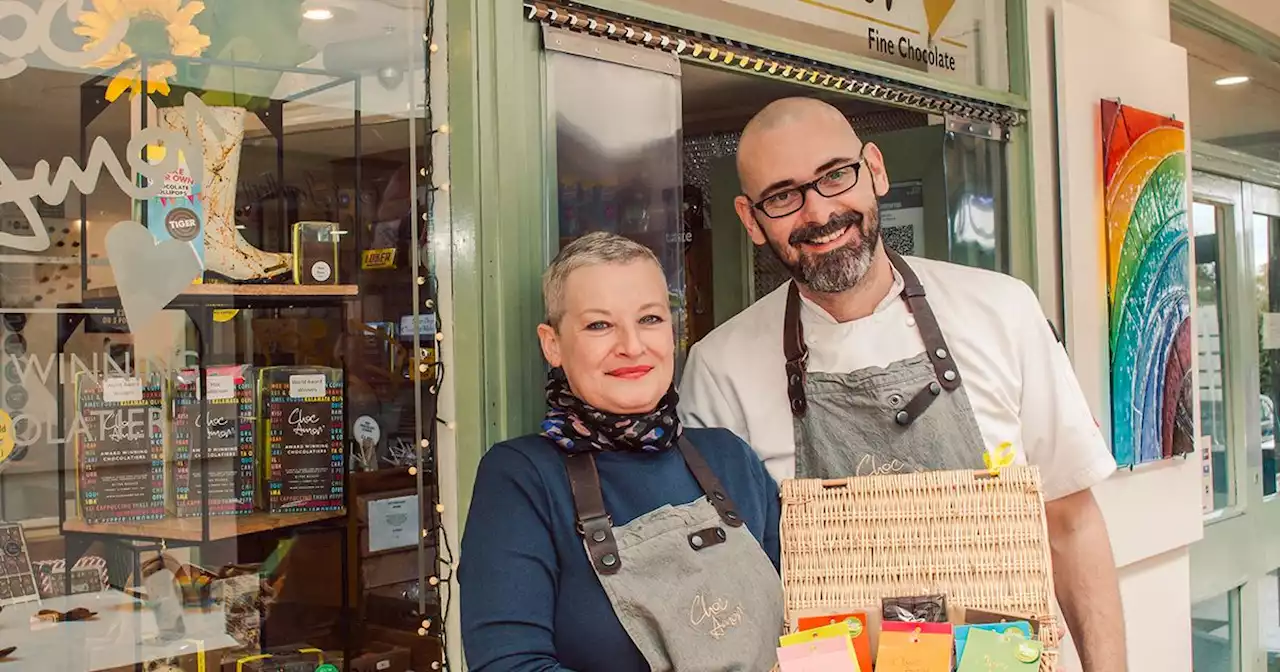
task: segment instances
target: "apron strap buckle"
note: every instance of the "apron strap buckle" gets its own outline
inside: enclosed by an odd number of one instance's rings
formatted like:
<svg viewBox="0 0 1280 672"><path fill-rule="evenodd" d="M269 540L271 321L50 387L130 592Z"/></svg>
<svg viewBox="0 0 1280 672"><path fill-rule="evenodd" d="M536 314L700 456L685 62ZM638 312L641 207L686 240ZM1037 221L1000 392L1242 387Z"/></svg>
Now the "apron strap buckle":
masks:
<svg viewBox="0 0 1280 672"><path fill-rule="evenodd" d="M616 540L613 534L612 520L608 514L578 520L577 530L584 538L592 565L598 574L615 574L621 567L621 563Z"/></svg>

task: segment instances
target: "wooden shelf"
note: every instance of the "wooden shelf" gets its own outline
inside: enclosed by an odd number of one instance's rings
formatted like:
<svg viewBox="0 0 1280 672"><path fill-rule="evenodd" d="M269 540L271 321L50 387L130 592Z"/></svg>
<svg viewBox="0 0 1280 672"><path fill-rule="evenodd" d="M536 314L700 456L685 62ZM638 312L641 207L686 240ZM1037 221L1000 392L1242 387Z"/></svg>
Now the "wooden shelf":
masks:
<svg viewBox="0 0 1280 672"><path fill-rule="evenodd" d="M63 532L195 542L234 538L240 536L310 524L332 519L345 517L346 511L326 511L320 512L285 513L275 514L260 512L238 516L214 516L209 519L209 538L202 538L202 517L168 518L162 520L121 523L89 523L79 518L69 519L63 524Z"/></svg>
<svg viewBox="0 0 1280 672"><path fill-rule="evenodd" d="M186 297L258 297L281 298L331 298L354 297L359 294L357 285L298 285L288 284L254 285L219 284L204 283L192 285L179 294L179 299ZM119 299L118 288L111 287L88 290L84 295L86 301Z"/></svg>

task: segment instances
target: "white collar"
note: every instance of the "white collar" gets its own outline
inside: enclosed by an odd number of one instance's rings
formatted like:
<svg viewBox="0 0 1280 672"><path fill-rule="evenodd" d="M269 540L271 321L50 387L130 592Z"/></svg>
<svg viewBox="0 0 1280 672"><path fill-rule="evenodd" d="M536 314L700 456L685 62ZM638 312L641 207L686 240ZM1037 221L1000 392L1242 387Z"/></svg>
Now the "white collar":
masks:
<svg viewBox="0 0 1280 672"><path fill-rule="evenodd" d="M897 302L906 283L896 268L891 265L893 277L893 283L886 295L876 306L872 315L880 313L892 306ZM841 324L822 307L800 293L802 307L807 308L811 316L833 325Z"/></svg>

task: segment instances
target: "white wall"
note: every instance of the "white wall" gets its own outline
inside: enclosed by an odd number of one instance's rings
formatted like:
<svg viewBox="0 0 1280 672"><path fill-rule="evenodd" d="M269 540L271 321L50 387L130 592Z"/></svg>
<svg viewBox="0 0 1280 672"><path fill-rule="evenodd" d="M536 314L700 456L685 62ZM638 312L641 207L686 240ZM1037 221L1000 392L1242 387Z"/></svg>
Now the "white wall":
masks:
<svg viewBox="0 0 1280 672"><path fill-rule="evenodd" d="M1185 52L1169 42L1169 0L1078 0L1029 0L1032 127L1037 179L1038 259L1042 282L1062 282L1061 299L1049 291L1043 300L1051 315L1060 299L1065 313L1064 333L1079 377L1094 412L1109 434L1108 342L1101 219L1102 209L1099 110L1102 98L1120 98L1127 104L1189 118ZM1122 597L1126 607L1130 669L1137 671L1191 672L1190 569L1187 547L1202 536L1199 464L1194 460L1176 460L1119 473L1097 489L1120 570ZM1061 276L1056 276L1061 251Z"/></svg>

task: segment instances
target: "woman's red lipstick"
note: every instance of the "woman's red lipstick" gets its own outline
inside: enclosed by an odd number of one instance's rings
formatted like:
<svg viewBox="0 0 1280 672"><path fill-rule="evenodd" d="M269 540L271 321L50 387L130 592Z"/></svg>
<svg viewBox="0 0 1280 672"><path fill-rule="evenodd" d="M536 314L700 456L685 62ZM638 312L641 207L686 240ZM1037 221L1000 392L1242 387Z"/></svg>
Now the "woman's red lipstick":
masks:
<svg viewBox="0 0 1280 672"><path fill-rule="evenodd" d="M634 366L630 367L622 367L607 372L609 376L632 380L641 378L654 368L650 366Z"/></svg>

